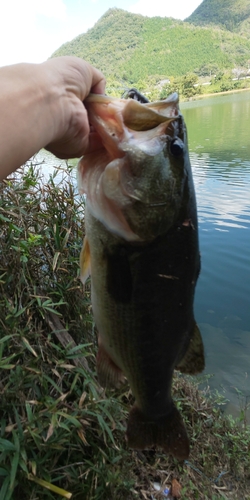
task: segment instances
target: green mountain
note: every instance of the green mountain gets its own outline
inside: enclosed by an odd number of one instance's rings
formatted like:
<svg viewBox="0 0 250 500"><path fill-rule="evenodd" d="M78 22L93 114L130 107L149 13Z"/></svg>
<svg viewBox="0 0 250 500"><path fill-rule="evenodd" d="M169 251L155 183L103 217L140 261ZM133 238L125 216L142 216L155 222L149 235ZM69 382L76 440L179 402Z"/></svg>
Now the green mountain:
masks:
<svg viewBox="0 0 250 500"><path fill-rule="evenodd" d="M235 67L246 67L250 52L250 40L235 33L210 26L199 26L170 18L164 18L158 17L150 18L130 13L120 9L114 8L107 11L94 26L92 29L60 47L52 56L69 55L74 55L85 59L103 71L108 80L114 81L117 88L118 83L130 86L136 84L138 88L145 89L145 83L151 79L158 80L171 77L178 77L194 71L202 73L203 69L210 65L215 69L211 71L229 70Z"/></svg>
<svg viewBox="0 0 250 500"><path fill-rule="evenodd" d="M185 21L193 23L197 25L216 25L231 31L240 33L250 38L250 0L204 0L198 7Z"/></svg>

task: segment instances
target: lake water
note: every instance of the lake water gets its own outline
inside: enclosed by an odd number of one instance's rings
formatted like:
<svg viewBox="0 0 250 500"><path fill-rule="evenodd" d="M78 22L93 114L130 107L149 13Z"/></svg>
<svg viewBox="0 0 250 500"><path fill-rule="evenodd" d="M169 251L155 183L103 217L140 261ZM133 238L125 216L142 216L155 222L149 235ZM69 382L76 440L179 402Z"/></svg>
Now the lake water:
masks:
<svg viewBox="0 0 250 500"><path fill-rule="evenodd" d="M223 393L228 400L226 411L236 415L240 407L250 400L250 91L209 98L181 104L181 109L187 123L190 155L196 191L199 221L200 246L202 259L202 270L196 290L195 313L204 340L206 356L206 373L214 375L209 380L210 387ZM46 160L46 174L55 166L63 163L45 152L41 152L37 158Z"/></svg>
<svg viewBox="0 0 250 500"><path fill-rule="evenodd" d="M224 392L228 400L227 411L235 414L239 406L250 400L250 92L244 92L212 97L206 99L182 104L181 109L186 121L188 131L190 156L195 183L198 209L200 244L202 260L202 270L196 290L195 312L204 340L206 355L206 372L215 376L208 381L210 386Z"/></svg>

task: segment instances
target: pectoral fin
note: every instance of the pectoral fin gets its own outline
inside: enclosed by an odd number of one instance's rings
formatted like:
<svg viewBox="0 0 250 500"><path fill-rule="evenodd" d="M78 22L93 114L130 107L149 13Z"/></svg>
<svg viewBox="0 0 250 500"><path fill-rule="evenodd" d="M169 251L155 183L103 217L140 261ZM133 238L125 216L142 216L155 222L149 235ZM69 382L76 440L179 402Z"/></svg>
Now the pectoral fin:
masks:
<svg viewBox="0 0 250 500"><path fill-rule="evenodd" d="M84 238L83 245L80 255L80 278L83 284L85 283L90 274L90 265L91 261L90 256L90 249L88 240L86 235Z"/></svg>
<svg viewBox="0 0 250 500"><path fill-rule="evenodd" d="M187 350L185 354L181 360L175 368L183 373L192 374L192 375L201 372L205 368L204 350L203 343L200 331L196 323L195 323L192 336Z"/></svg>

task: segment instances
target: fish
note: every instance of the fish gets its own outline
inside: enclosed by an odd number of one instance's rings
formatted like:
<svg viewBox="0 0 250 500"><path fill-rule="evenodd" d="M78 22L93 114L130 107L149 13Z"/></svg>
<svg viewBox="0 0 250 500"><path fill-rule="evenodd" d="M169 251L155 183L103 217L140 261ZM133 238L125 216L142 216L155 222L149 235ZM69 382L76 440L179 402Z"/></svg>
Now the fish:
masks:
<svg viewBox="0 0 250 500"><path fill-rule="evenodd" d="M99 148L83 156L78 165L78 181L79 191L86 196L85 215L85 236L80 258L81 279L84 284L91 275L91 297L94 320L98 333L97 371L99 383L104 387L118 387L127 379L135 401L129 413L126 434L127 446L132 449L143 450L157 447L182 461L189 456L189 440L182 417L174 402L172 395L172 383L174 370L194 375L204 369L204 349L201 335L194 317L193 306L196 283L200 272L200 259L196 200L188 149L186 124L180 111L178 95L174 92L166 100L153 102L140 102L140 94L134 99L121 99L103 95L89 95L85 102L92 131L99 136Z"/></svg>

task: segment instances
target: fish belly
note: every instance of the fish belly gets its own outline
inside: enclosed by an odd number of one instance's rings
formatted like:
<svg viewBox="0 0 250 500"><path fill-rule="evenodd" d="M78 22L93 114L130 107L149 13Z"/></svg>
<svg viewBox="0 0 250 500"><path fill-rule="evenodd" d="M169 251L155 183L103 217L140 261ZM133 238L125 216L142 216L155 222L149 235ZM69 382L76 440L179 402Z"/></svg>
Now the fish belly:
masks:
<svg viewBox="0 0 250 500"><path fill-rule="evenodd" d="M117 385L125 376L128 380L136 402L130 414L127 435L128 442L131 447L140 449L154 445L160 445L167 451L180 458L187 457L189 448L188 439L181 417L172 400L171 391L173 371L188 349L194 328L193 307L194 288L197 276L197 250L194 243L195 235L191 226L184 225L146 245L132 245L109 233L105 227L87 211L86 216L86 227L91 253L92 306L99 337L99 351L97 360L98 376L102 386Z"/></svg>

